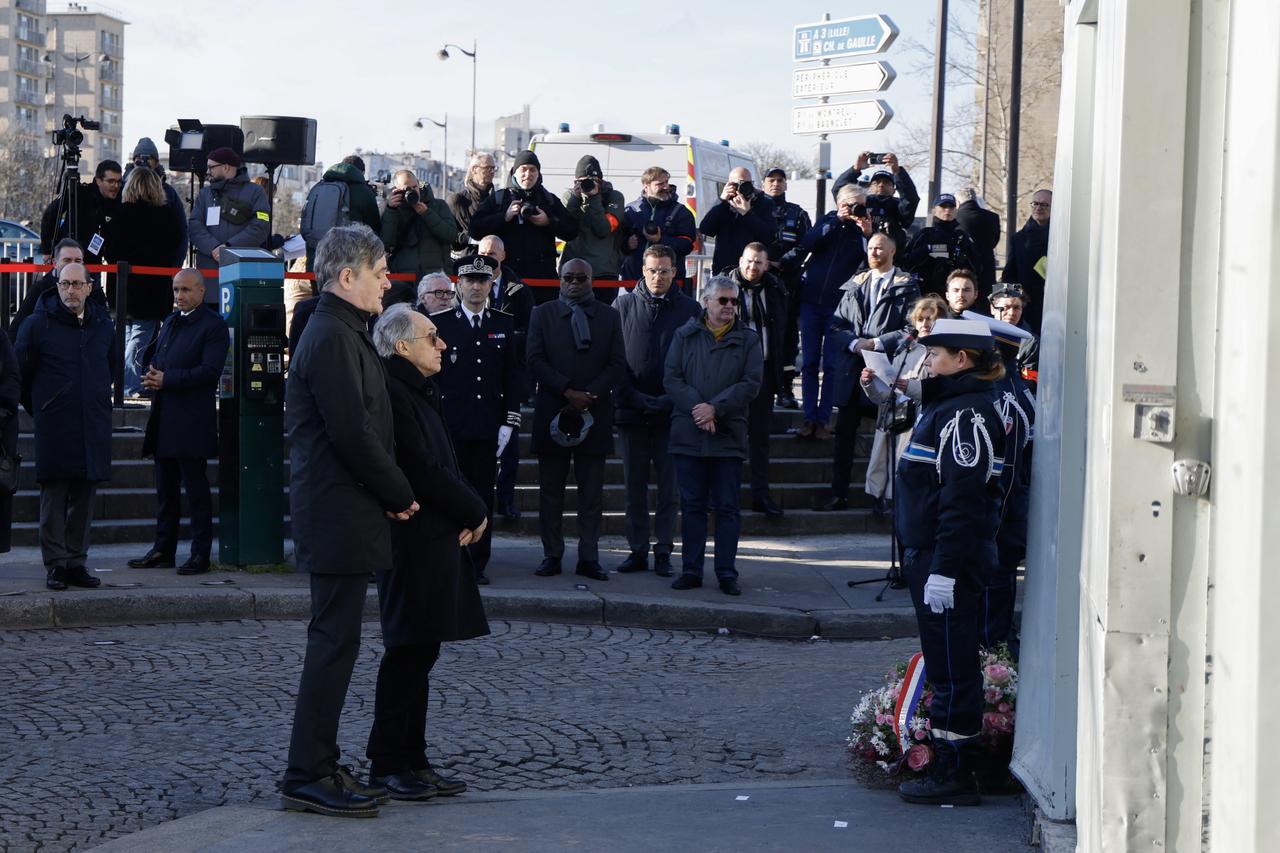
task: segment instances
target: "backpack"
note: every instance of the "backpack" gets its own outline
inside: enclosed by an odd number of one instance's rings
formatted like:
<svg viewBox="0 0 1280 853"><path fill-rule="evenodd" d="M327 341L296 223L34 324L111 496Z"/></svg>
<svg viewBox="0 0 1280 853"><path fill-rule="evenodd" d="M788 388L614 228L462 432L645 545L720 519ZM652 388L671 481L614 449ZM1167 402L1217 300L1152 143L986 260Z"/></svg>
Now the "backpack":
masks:
<svg viewBox="0 0 1280 853"><path fill-rule="evenodd" d="M300 232L306 243L308 249L314 250L320 241L331 228L351 223L349 189L347 182L326 180L318 183L309 191L301 217Z"/></svg>

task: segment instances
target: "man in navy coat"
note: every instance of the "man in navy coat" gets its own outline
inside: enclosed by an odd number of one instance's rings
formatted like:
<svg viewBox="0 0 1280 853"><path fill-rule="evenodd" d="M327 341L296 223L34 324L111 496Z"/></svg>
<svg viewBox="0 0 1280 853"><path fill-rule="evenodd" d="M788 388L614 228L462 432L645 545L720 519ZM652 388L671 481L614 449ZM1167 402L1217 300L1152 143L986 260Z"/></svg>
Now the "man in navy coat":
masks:
<svg viewBox="0 0 1280 853"><path fill-rule="evenodd" d="M213 533L211 492L207 474L207 459L217 455L216 391L230 342L226 322L204 303L204 277L195 269L182 269L172 279L176 310L164 320L156 339L143 356L147 369L141 384L155 395L143 445L143 455L154 455L158 510L156 535L152 549L141 558L128 561L133 568L172 568L175 564L180 522L180 489L185 485L191 512L192 541L190 558L177 570L180 575L191 575L209 572Z"/></svg>

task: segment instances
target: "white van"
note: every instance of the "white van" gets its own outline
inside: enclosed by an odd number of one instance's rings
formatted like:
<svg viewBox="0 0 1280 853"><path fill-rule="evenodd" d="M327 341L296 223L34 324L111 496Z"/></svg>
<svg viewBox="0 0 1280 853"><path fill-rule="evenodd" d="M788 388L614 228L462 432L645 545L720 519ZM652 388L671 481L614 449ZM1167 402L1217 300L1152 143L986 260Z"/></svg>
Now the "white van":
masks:
<svg viewBox="0 0 1280 853"><path fill-rule="evenodd" d="M544 186L559 198L573 184L576 165L582 156L590 154L600 162L604 178L622 194L628 204L641 195L640 175L651 166L660 166L668 171L673 190L679 193L699 224L706 211L718 201L731 169L742 166L755 171L754 161L747 155L728 146L727 141L719 143L681 134L679 125L668 125L663 132L653 133L608 132L598 125L591 133L571 133L565 124L559 131L534 135L529 146L539 157ZM695 254L690 256L690 274L695 276L698 257L710 256L715 242L709 241L706 247L695 247ZM758 187L762 183L759 176L752 175Z"/></svg>

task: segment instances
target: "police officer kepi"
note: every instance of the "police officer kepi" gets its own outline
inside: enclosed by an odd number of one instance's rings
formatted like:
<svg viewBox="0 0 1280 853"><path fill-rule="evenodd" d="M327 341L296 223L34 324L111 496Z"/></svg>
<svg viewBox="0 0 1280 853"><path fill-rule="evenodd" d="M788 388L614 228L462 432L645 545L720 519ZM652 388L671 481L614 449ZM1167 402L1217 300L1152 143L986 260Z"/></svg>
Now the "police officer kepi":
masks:
<svg viewBox="0 0 1280 853"><path fill-rule="evenodd" d="M979 655L980 607L984 584L992 570L1001 501L1001 476L1005 450L1005 435L996 405L996 383L1005 373L986 324L974 321L940 319L920 342L928 348L924 364L930 375L921 382L921 411L907 448L898 464L895 527L905 550L903 566L917 616L926 675L934 691L929 707L921 711L930 719L933 756L927 777L902 783L898 793L907 802L974 806L981 801L974 772L979 757L984 697Z"/></svg>
<svg viewBox="0 0 1280 853"><path fill-rule="evenodd" d="M796 410L799 406L793 389L799 345L799 299L801 271L798 265L786 271L782 269L781 259L797 246L812 226L812 221L807 211L799 205L786 199L787 179L783 168L773 167L764 176L764 190L774 202L773 214L777 230L775 240L769 247L770 269L781 278L787 295L785 333L780 353L783 364L782 380L777 395L778 406Z"/></svg>
<svg viewBox="0 0 1280 853"><path fill-rule="evenodd" d="M1002 502L997 541L998 564L996 572L989 581L984 599L984 622L981 638L982 644L989 648L1000 642L1008 642L1016 657L1017 643L1012 631L1016 588L1017 567L1025 557L1029 504L1031 442L1034 436L1035 397L1019 372L1017 361L1020 344L1032 337L1030 332L996 318L965 310L963 319L981 321L988 325L1003 362L1005 377L996 383L998 397L997 404L1006 437L1005 461L1001 478Z"/></svg>
<svg viewBox="0 0 1280 853"><path fill-rule="evenodd" d="M483 498L492 517L497 460L520 422L519 401L523 399L513 317L508 314L487 307L491 282L499 267L492 258L476 255L458 260L459 306L430 315L446 347L437 379L444 419L453 441L459 468L468 482ZM491 551L491 524L478 542L466 547L465 556L473 568L478 584L490 583L484 573Z"/></svg>

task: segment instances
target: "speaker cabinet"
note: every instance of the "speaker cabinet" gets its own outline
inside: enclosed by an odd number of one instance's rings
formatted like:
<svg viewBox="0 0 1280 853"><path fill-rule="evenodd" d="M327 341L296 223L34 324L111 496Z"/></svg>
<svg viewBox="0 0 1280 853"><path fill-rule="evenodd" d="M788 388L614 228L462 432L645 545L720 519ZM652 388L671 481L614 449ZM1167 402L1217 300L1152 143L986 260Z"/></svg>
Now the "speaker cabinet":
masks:
<svg viewBox="0 0 1280 853"><path fill-rule="evenodd" d="M316 120L311 118L278 116L241 116L241 126L244 136L243 161L272 165L311 165L315 164Z"/></svg>

